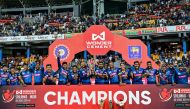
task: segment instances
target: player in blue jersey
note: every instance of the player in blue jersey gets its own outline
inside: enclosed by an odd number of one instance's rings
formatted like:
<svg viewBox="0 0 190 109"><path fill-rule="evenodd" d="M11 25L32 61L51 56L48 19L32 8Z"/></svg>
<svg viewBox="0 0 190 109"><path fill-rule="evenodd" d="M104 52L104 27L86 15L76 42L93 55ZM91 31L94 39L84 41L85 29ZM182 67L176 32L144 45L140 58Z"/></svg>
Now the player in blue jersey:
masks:
<svg viewBox="0 0 190 109"><path fill-rule="evenodd" d="M45 83L45 85L56 85L56 74L52 69L52 65L51 64L47 64L46 66L46 70L44 74L43 83Z"/></svg>
<svg viewBox="0 0 190 109"><path fill-rule="evenodd" d="M22 78L25 84L28 85L32 85L32 71L28 68L28 64L24 64L23 68L24 66L24 69L21 73Z"/></svg>
<svg viewBox="0 0 190 109"><path fill-rule="evenodd" d="M57 57L58 71L57 77L58 79L58 85L66 85L68 83L68 79L69 73L67 69L67 65L68 67L67 62L63 62L61 67L60 56Z"/></svg>
<svg viewBox="0 0 190 109"><path fill-rule="evenodd" d="M76 65L73 65L72 68L72 70L70 70L69 77L69 82L71 85L75 85L79 84L79 78L80 80L79 72Z"/></svg>
<svg viewBox="0 0 190 109"><path fill-rule="evenodd" d="M7 65L3 65L3 67L0 73L1 83L0 82L1 86L9 85L7 84L10 82L9 79L9 74Z"/></svg>
<svg viewBox="0 0 190 109"><path fill-rule="evenodd" d="M175 82L178 84L188 84L188 75L187 70L183 67L185 66L181 64L177 66L179 67L176 69L175 80Z"/></svg>
<svg viewBox="0 0 190 109"><path fill-rule="evenodd" d="M80 76L80 82L83 84L91 84L90 78L91 74L90 73L90 69L86 66L85 62L83 62L81 63Z"/></svg>
<svg viewBox="0 0 190 109"><path fill-rule="evenodd" d="M108 75L104 68L103 67L104 65L102 61L101 60L98 64L98 67L95 71L95 84L105 84L105 80L108 79Z"/></svg>
<svg viewBox="0 0 190 109"><path fill-rule="evenodd" d="M119 84L119 78L118 73L118 69L114 68L114 64L115 63L111 62L109 64L108 76L109 75L110 84Z"/></svg>
<svg viewBox="0 0 190 109"><path fill-rule="evenodd" d="M34 84L37 85L43 85L44 69L43 66L41 66L39 61L37 61L36 64L34 71L34 75L33 73L34 77Z"/></svg>
<svg viewBox="0 0 190 109"><path fill-rule="evenodd" d="M19 84L25 85L23 79L22 81L22 76L21 78L20 73L16 73L15 67L11 67L10 69L9 82L10 85L21 85Z"/></svg>
<svg viewBox="0 0 190 109"><path fill-rule="evenodd" d="M132 66L131 68L131 72L130 70L132 81L133 84L143 84L142 79L144 72L143 68L140 68L140 64L139 61L135 61L134 64L133 68Z"/></svg>
<svg viewBox="0 0 190 109"><path fill-rule="evenodd" d="M104 65L104 74L107 74L107 76L108 77L104 78L104 84L109 84L109 74L108 73L109 69L109 65L110 64L106 63Z"/></svg>
<svg viewBox="0 0 190 109"><path fill-rule="evenodd" d="M176 85L174 84L176 84L175 81L175 77L176 71L172 62L170 64L169 62L169 67L167 68L166 75L168 80L168 84Z"/></svg>
<svg viewBox="0 0 190 109"><path fill-rule="evenodd" d="M167 68L166 65L163 65L159 71L158 70L159 74L159 79L158 80L161 85L164 85L168 83L168 81L166 73Z"/></svg>
<svg viewBox="0 0 190 109"><path fill-rule="evenodd" d="M147 67L148 68L144 69L144 75L145 75L147 79L147 83L150 84L158 84L156 85L160 84L158 82L158 75L159 75L156 69L153 68L152 65L151 61L148 61L147 63Z"/></svg>
<svg viewBox="0 0 190 109"><path fill-rule="evenodd" d="M120 84L131 84L130 78L132 74L131 74L129 69L126 69L125 63L121 63L120 66L121 67L119 71L119 72L118 76L119 74Z"/></svg>

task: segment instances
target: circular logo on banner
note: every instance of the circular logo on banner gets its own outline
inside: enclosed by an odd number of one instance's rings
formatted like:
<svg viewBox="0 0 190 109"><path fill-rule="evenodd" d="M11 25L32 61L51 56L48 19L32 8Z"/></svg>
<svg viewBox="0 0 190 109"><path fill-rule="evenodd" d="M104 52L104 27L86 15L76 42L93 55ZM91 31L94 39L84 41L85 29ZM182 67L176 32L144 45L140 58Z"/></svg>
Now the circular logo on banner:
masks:
<svg viewBox="0 0 190 109"><path fill-rule="evenodd" d="M8 103L12 101L14 98L14 96L15 90L12 91L8 89L7 90L3 90L3 94L2 95L3 101L4 103Z"/></svg>
<svg viewBox="0 0 190 109"><path fill-rule="evenodd" d="M67 58L69 55L69 50L67 46L63 45L59 45L55 47L54 50L54 55L57 56L59 55L60 52L60 59L63 60L67 59Z"/></svg>

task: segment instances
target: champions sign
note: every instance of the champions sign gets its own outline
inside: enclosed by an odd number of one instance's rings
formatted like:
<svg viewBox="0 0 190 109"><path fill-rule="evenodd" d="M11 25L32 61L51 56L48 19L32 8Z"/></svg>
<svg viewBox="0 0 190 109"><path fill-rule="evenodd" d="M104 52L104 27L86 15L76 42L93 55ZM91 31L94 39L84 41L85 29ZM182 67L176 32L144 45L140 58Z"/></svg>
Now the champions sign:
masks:
<svg viewBox="0 0 190 109"><path fill-rule="evenodd" d="M17 86L19 87L14 87L15 93L12 91L3 91L11 87L2 87L0 90L0 94L3 95L0 99L1 101L5 101L5 96L8 102L0 102L1 109L14 109L21 108L36 109L93 109L152 109L153 106L156 109L168 109L166 108L175 109L190 109L190 90L189 85L177 85L173 86L169 85L162 86L150 85L105 85L74 85L72 86L31 86L23 87ZM11 100L8 99L11 97Z"/></svg>

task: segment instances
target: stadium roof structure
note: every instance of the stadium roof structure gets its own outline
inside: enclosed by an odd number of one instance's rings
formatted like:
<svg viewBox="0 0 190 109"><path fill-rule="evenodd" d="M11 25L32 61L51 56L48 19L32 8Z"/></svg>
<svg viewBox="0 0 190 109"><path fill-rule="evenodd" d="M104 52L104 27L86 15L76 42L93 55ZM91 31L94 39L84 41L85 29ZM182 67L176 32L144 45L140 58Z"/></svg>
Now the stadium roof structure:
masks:
<svg viewBox="0 0 190 109"><path fill-rule="evenodd" d="M41 7L50 5L52 6L56 6L65 5L72 4L73 0L0 0L0 6L3 8L22 8L24 5L26 8L31 7ZM80 0L75 0L76 2Z"/></svg>

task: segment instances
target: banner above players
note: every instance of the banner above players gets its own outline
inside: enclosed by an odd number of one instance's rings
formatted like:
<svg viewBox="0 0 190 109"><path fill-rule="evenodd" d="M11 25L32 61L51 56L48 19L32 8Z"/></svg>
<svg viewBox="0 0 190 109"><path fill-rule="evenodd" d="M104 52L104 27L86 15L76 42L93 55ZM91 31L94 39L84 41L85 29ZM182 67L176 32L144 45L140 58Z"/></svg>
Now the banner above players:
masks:
<svg viewBox="0 0 190 109"><path fill-rule="evenodd" d="M105 27L107 26L99 25L94 25L87 29L85 33L76 35L71 38L69 38L64 40L62 39L58 39L53 42L49 47L49 52L48 57L45 59L44 64L45 67L48 64L52 64L53 69L56 71L58 67L57 66L57 56L59 52L61 56L61 58L60 56L61 61L71 62L74 58L75 54L86 50L92 55L106 55L110 50L115 51L121 54L123 59L128 63L128 64L133 65L134 61L137 61L142 62L140 67L145 68L146 66L146 62L151 60L153 67L158 69L158 65L150 58L148 56L147 48L145 44L140 40L136 39L128 39L128 38L113 34L110 30Z"/></svg>

